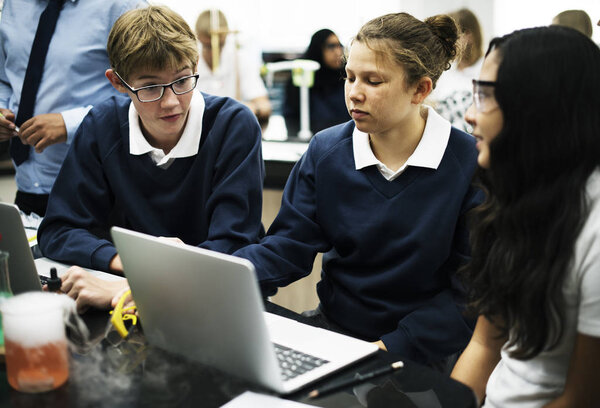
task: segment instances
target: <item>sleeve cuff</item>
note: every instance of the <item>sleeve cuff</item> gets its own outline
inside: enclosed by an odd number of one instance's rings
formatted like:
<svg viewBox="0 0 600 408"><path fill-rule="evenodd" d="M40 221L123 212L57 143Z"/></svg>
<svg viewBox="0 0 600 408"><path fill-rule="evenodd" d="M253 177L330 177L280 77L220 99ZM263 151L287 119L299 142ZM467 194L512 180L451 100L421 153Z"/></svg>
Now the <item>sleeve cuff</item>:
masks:
<svg viewBox="0 0 600 408"><path fill-rule="evenodd" d="M61 112L66 127L67 133L67 144L71 144L76 131L84 118L92 107L92 105L89 105L85 107L80 107L65 111Z"/></svg>
<svg viewBox="0 0 600 408"><path fill-rule="evenodd" d="M111 260L117 253L116 249L112 244L106 243L98 248L92 253L91 260L91 264L92 268L98 270L102 271L109 272L109 265Z"/></svg>
<svg viewBox="0 0 600 408"><path fill-rule="evenodd" d="M414 362L423 364L428 362L427 357L416 347L412 343L410 335L405 327L399 326L395 331L381 336L381 339L385 345L388 351L396 353Z"/></svg>

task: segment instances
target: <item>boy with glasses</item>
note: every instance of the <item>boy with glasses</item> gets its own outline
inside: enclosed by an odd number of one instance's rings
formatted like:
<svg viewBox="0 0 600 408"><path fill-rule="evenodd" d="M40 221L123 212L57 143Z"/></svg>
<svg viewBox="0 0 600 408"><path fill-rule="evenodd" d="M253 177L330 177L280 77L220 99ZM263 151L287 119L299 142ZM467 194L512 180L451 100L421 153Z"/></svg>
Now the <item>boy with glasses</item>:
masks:
<svg viewBox="0 0 600 408"><path fill-rule="evenodd" d="M261 133L256 119L249 109L230 99L203 94L196 90L198 53L194 34L182 17L165 7L150 6L128 12L118 19L110 32L107 48L112 68L106 71L106 76L114 88L128 96L113 97L94 107L83 121L51 193L47 213L39 229L38 241L44 255L59 261L105 271L122 272L121 260L109 238L109 227L116 225L158 236L173 237L186 243L229 254L257 240L261 229L262 184L264 172L261 151ZM77 297L66 284L63 276L63 291ZM75 275L72 268L66 276L84 276L80 268Z"/></svg>

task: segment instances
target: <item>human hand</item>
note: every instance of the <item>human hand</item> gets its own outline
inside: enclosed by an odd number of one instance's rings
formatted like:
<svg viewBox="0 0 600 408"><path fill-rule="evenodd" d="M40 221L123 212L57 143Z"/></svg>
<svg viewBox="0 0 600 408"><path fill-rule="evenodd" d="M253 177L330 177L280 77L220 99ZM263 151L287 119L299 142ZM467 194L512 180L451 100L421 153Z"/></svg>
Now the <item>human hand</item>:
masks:
<svg viewBox="0 0 600 408"><path fill-rule="evenodd" d="M8 109L4 109L0 108L0 141L5 141L9 139L18 135L15 124L14 125L15 116L13 112Z"/></svg>
<svg viewBox="0 0 600 408"><path fill-rule="evenodd" d="M113 309L118 303L121 298L126 292L130 291L129 285L127 284L120 290L118 292L113 298L111 301L111 305ZM131 293L130 292L124 300L123 306L123 310L127 309L136 305L132 297ZM125 314L126 314L130 313L126 311ZM137 310L135 313L137 314Z"/></svg>
<svg viewBox="0 0 600 408"><path fill-rule="evenodd" d="M91 307L102 309L110 309L112 305L112 301L116 294L120 292L129 285L125 279L117 281L107 281L96 277L78 266L73 266L66 271L61 277L62 284L60 290L75 300L78 313L83 313Z"/></svg>
<svg viewBox="0 0 600 408"><path fill-rule="evenodd" d="M59 143L63 143L67 141L67 132L63 117L60 113L50 113L46 114L41 114L33 117L23 123L20 128L19 137L23 144L32 145L37 153L43 152L48 146Z"/></svg>
<svg viewBox="0 0 600 408"><path fill-rule="evenodd" d="M266 124L268 124L269 118L272 112L272 106L270 101L266 95L264 96L258 97L248 102L244 102L245 105L248 106L257 118L261 127L265 127Z"/></svg>
<svg viewBox="0 0 600 408"><path fill-rule="evenodd" d="M181 244L185 244L182 240L176 237L168 237L160 236L159 239L166 241L175 242L173 243Z"/></svg>
<svg viewBox="0 0 600 408"><path fill-rule="evenodd" d="M123 271L124 271L122 263L120 256L117 253L111 260L109 263L109 270L115 272L116 272L120 275L123 275Z"/></svg>
<svg viewBox="0 0 600 408"><path fill-rule="evenodd" d="M380 341L372 342L376 345L382 350L385 351L387 351L387 347L385 345L382 340L378 340Z"/></svg>

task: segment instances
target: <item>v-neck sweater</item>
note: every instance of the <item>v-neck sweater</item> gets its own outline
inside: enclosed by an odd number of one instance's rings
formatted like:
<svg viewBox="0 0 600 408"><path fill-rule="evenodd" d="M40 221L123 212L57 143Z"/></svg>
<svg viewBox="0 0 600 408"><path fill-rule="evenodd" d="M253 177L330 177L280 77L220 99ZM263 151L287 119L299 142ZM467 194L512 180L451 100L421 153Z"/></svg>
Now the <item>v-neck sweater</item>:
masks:
<svg viewBox="0 0 600 408"><path fill-rule="evenodd" d="M410 166L396 179L388 182L374 165L356 170L351 140L355 124L351 121L322 131L314 136L307 151L293 169L284 191L281 208L266 237L258 244L243 248L234 254L252 260L256 268L258 279L265 294L271 294L281 287L309 274L317 252L324 253L321 281L316 285L322 311L330 319L356 336L370 341L383 340L388 349L418 362L434 362L444 359L465 347L472 334L473 322L462 317L464 292L455 275L458 267L468 260L469 249L468 234L464 220L466 213L482 201L483 195L471 182L476 166L477 151L472 137L456 129L451 129L447 146L437 169Z"/></svg>
<svg viewBox="0 0 600 408"><path fill-rule="evenodd" d="M211 96L203 94L206 103L201 128L200 148L196 155L177 159L166 169L158 167L147 154L130 155L128 112L130 101L129 97L113 97L92 109L81 125L51 193L47 212L38 232L38 242L44 255L55 260L106 271L116 249L110 240L109 229L115 225L157 236L178 237L186 243L229 254L245 245L257 242L261 229L262 187L264 172L261 150L261 137L260 128L253 114L243 105L231 99Z"/></svg>

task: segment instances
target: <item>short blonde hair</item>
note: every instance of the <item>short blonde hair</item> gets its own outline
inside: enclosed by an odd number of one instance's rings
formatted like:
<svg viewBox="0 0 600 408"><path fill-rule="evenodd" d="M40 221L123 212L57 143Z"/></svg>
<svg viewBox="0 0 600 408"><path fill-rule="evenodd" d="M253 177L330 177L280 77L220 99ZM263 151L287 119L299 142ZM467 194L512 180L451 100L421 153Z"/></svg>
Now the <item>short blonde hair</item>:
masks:
<svg viewBox="0 0 600 408"><path fill-rule="evenodd" d="M146 7L130 10L117 19L110 32L107 44L107 50L111 66L125 81L136 71L143 69L155 71L170 69L180 69L183 65L195 70L199 55L194 34L190 27L181 16L165 6L150 6Z"/></svg>

